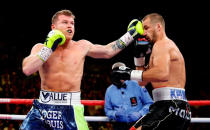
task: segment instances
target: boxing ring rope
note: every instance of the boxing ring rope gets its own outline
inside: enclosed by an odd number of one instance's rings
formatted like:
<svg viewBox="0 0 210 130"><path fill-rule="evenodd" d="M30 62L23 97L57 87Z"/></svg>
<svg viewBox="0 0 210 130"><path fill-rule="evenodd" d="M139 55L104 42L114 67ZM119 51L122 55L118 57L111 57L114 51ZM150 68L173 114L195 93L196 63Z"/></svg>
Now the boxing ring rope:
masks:
<svg viewBox="0 0 210 130"><path fill-rule="evenodd" d="M109 118L105 116L85 116L86 121L89 122L116 122L113 120L109 120ZM26 117L26 115L21 115L5 114L0 114L0 119L15 120L24 120ZM210 118L192 118L191 121L191 123L210 123Z"/></svg>
<svg viewBox="0 0 210 130"><path fill-rule="evenodd" d="M0 98L0 104L32 104L34 99L20 99L4 98ZM86 121L91 122L113 122L113 120L109 120L109 118L105 116L85 116ZM26 116L27 115L23 115L5 114L0 114L0 119L15 120L24 120ZM190 106L210 106L210 100L190 100L189 102ZM104 100L81 100L81 103L84 105L90 106L99 105L104 105ZM191 123L210 123L210 118L192 118L191 121Z"/></svg>
<svg viewBox="0 0 210 130"><path fill-rule="evenodd" d="M98 121L103 122L109 122L110 121L108 117L104 116L85 116L86 121L91 122L100 122ZM7 114L0 114L0 119L15 120L24 120L26 117L26 115L21 115Z"/></svg>
<svg viewBox="0 0 210 130"><path fill-rule="evenodd" d="M34 99L19 99L5 98L0 98L0 104L31 104L32 105ZM104 105L104 100L81 100L81 103L84 105L91 106L100 105Z"/></svg>
<svg viewBox="0 0 210 130"><path fill-rule="evenodd" d="M4 98L0 98L0 104L32 104L34 99L20 99ZM191 107L192 106L208 106L206 105L210 106L210 100L190 100L188 101ZM81 103L84 105L90 106L99 105L104 105L104 100L81 100Z"/></svg>

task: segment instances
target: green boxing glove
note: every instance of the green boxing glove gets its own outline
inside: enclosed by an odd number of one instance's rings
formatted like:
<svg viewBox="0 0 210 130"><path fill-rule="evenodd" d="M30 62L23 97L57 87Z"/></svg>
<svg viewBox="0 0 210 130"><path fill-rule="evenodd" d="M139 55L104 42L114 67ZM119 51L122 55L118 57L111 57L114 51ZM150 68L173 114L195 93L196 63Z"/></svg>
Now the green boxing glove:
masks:
<svg viewBox="0 0 210 130"><path fill-rule="evenodd" d="M116 45L117 43L118 48L122 49L129 45L130 43L136 39L139 35L143 35L144 32L142 23L140 23L142 22L136 19L135 19L133 20L129 23L127 30L127 33L123 35L119 40L118 38Z"/></svg>
<svg viewBox="0 0 210 130"><path fill-rule="evenodd" d="M51 49L52 49L53 52L57 47L59 45L63 45L64 44L66 39L64 35L61 31L57 30L54 30L50 31L44 43L45 46Z"/></svg>
<svg viewBox="0 0 210 130"><path fill-rule="evenodd" d="M135 19L131 21L128 26L127 30L134 39L139 35L143 35L144 32L142 23L138 20L136 19Z"/></svg>
<svg viewBox="0 0 210 130"><path fill-rule="evenodd" d="M61 31L57 30L53 30L49 32L46 39L44 43L44 47L41 49L37 55L43 62L45 62L56 48L57 48L58 45L62 45L64 44L66 39L64 34Z"/></svg>

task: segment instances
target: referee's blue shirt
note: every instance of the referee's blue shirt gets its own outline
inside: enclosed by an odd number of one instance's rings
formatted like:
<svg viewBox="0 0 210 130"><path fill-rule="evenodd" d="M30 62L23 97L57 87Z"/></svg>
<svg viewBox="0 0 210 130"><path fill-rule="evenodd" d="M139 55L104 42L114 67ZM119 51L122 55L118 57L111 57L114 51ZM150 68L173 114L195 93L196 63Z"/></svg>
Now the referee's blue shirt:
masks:
<svg viewBox="0 0 210 130"><path fill-rule="evenodd" d="M133 112L140 112L141 116L145 115L149 110L150 105L153 104L153 101L146 88L141 88L143 87L139 86L138 82L133 80L125 80L126 88L118 88L114 85L113 84L108 87L106 91L105 98L105 105L104 107L106 115L110 119L116 120L120 122L129 122L128 115ZM119 119L116 119L115 114L118 109L122 109L122 107L125 111L123 117Z"/></svg>

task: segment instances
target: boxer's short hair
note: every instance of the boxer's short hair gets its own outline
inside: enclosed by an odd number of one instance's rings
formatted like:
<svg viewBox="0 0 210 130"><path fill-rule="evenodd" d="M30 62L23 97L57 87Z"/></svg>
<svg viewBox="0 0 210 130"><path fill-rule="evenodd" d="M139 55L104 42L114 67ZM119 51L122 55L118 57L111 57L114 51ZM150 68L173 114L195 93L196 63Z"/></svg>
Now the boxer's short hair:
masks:
<svg viewBox="0 0 210 130"><path fill-rule="evenodd" d="M61 10L57 12L53 15L53 16L51 21L53 25L57 20L58 18L58 16L63 15L70 16L74 18L75 20L75 16L72 11L68 10Z"/></svg>

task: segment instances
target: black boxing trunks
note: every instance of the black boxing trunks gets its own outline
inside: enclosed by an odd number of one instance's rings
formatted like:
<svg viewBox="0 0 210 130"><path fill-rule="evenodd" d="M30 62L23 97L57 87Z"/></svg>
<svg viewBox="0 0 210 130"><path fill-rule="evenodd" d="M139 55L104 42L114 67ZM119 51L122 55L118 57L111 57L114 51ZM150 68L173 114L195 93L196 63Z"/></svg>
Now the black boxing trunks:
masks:
<svg viewBox="0 0 210 130"><path fill-rule="evenodd" d="M191 118L191 114L190 107L187 101L185 94L185 90L180 88L168 87L162 87L164 88L159 88L155 89L152 91L153 97L153 99L155 103L150 106L150 109L148 113L142 118L138 124L139 125L137 126L142 126L142 130L185 130L189 127Z"/></svg>
<svg viewBox="0 0 210 130"><path fill-rule="evenodd" d="M23 122L20 128L20 130L88 130L88 126L86 120L85 122L84 113L84 107L81 103L80 96L80 92L67 92L69 93L60 92L40 91L40 97L38 100L34 100L32 108L29 112L26 118Z"/></svg>

